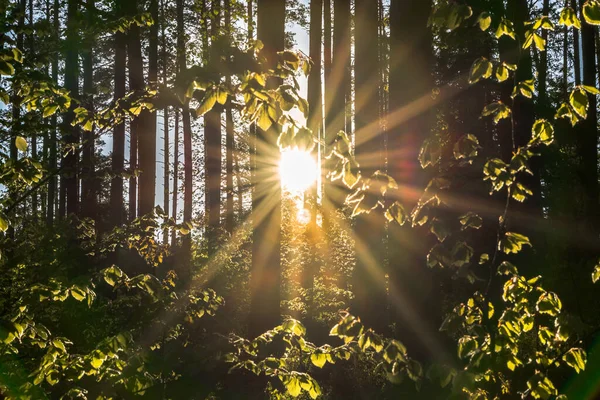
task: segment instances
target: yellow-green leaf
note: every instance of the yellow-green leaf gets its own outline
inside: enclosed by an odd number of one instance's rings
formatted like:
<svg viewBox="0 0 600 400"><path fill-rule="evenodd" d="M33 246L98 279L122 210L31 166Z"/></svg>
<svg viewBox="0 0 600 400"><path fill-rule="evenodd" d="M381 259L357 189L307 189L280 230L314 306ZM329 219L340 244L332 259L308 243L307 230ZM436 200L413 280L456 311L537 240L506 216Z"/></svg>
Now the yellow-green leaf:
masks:
<svg viewBox="0 0 600 400"><path fill-rule="evenodd" d="M18 150L19 150L22 152L26 152L28 147L28 143L27 143L26 139L20 136L17 136L15 140L15 144Z"/></svg>
<svg viewBox="0 0 600 400"><path fill-rule="evenodd" d="M593 0L589 0L584 4L583 9L583 14L584 18L588 24L595 25L600 25L600 2Z"/></svg>

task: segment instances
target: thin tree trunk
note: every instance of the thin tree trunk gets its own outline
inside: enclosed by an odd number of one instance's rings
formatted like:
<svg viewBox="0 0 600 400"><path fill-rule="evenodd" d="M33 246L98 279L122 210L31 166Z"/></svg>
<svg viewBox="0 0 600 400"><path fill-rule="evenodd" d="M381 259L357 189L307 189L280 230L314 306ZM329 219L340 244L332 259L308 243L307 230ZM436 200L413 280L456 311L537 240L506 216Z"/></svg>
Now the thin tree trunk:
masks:
<svg viewBox="0 0 600 400"><path fill-rule="evenodd" d="M310 23L309 54L313 64L311 72L308 78L308 90L307 97L309 105L308 126L314 136L319 137L322 125L322 105L321 72L322 60L321 56L322 50L322 24L323 0L310 0ZM306 263L306 269L303 273L303 278L302 287L308 289L312 288L314 284L314 278L318 271L318 265L316 261L317 207L317 188L315 184L313 188L308 189L305 195L307 206L311 213L310 223L307 228L307 235L309 243L311 260ZM318 149L316 146L312 156L318 157ZM310 304L308 308L313 308Z"/></svg>
<svg viewBox="0 0 600 400"><path fill-rule="evenodd" d="M124 184L123 180L125 147L125 122L120 122L114 126L113 137L111 167L113 175L111 182L110 205L112 225L117 226L121 225L124 221ZM127 57L126 50L126 37L124 33L117 31L115 34L115 46L114 79L115 85L114 100L117 101L125 96L126 88L126 78L125 74ZM123 9L122 0L118 0L115 7L118 15L123 15Z"/></svg>
<svg viewBox="0 0 600 400"><path fill-rule="evenodd" d="M31 31L29 35L29 49L32 55L35 54L35 44L34 29L33 0L29 0L29 24ZM31 156L33 160L38 161L38 152L37 135L34 130L31 134ZM35 221L37 220L38 212L38 192L34 191L31 196L32 215Z"/></svg>
<svg viewBox="0 0 600 400"><path fill-rule="evenodd" d="M225 113L226 125L226 206L225 229L228 234L233 234L234 226L234 215L233 170L233 154L235 145L234 132L234 124L231 103L230 99L226 105ZM232 38L231 11L231 0L224 0L225 20L225 29L229 44L231 44ZM225 81L228 87L231 83L231 78L228 74Z"/></svg>
<svg viewBox="0 0 600 400"><path fill-rule="evenodd" d="M572 27L574 40L573 41L574 47L573 51L575 84L577 86L581 84L581 67L580 44L580 33L578 28ZM577 10L578 9L577 0L572 0L572 9Z"/></svg>
<svg viewBox="0 0 600 400"><path fill-rule="evenodd" d="M164 142L163 146L164 150L164 162L163 205L163 210L165 214L165 219L168 219L170 204L170 163L169 140L169 107L168 105L163 108L163 138ZM167 18L165 11L165 0L161 0L161 9L162 19L161 23L162 31L162 38L163 76L163 86L167 86L168 65L167 36L166 32ZM166 228L163 233L163 240L166 245L169 241L169 232Z"/></svg>
<svg viewBox="0 0 600 400"><path fill-rule="evenodd" d="M377 47L378 27L378 9L376 0L356 0L355 33L357 38L355 46L356 106L355 122L356 130L356 158L361 168L363 177L369 177L384 164L381 158L381 133L378 119L379 107L377 97L381 79L378 73L378 51ZM386 303L386 291L383 267L383 251L382 244L385 228L385 221L380 211L374 211L369 214L362 214L356 220L355 230L356 236L356 264L353 275L353 291L355 295L353 306L354 312L363 319L366 325L381 330L385 324L385 308L381 305Z"/></svg>
<svg viewBox="0 0 600 400"><path fill-rule="evenodd" d="M219 234L220 222L221 173L221 158L222 154L221 143L221 116L222 106L217 103L212 109L206 113L204 118L205 124L204 132L205 136L205 202L207 222L208 222L207 229L208 254L209 258L215 254L217 247L217 238ZM218 59L218 49L215 42L220 33L220 0L213 0L211 14L211 30L210 34L212 42L209 53L210 61L216 63ZM217 81L220 77L216 74L212 77Z"/></svg>
<svg viewBox="0 0 600 400"><path fill-rule="evenodd" d="M183 106L182 110L184 157L184 199L183 222L191 227L192 219L193 171L192 158L192 137L189 107L187 101ZM177 39L178 61L179 73L186 70L186 55L184 31L184 25L183 0L177 0ZM191 233L183 236L182 245L183 258L182 267L182 273L184 278L189 277L191 260Z"/></svg>
<svg viewBox="0 0 600 400"><path fill-rule="evenodd" d="M49 167L51 171L56 171L57 167L57 132L58 126L56 113L51 118L51 124L49 136ZM47 213L47 217L46 221L48 226L52 225L54 221L55 209L56 204L57 180L56 175L50 179L48 186ZM53 24L54 32L58 37L60 29L60 19L59 21L60 6L58 0L54 0L53 9ZM52 60L52 81L57 84L58 81L58 53L56 53Z"/></svg>
<svg viewBox="0 0 600 400"><path fill-rule="evenodd" d="M74 118L73 112L76 104L72 103L71 109L64 114L63 119L63 123L64 141L68 148L68 151L63 160L63 171L61 177L65 193L66 205L66 214L78 214L78 154L76 148L79 141L79 137L78 128L71 125ZM67 28L65 70L65 88L70 92L70 96L77 99L79 95L79 84L78 80L79 72L79 54L78 50L79 46L79 33L77 29L78 25L79 2L76 0L68 0L67 23Z"/></svg>
<svg viewBox="0 0 600 400"><path fill-rule="evenodd" d="M179 112L176 107L174 110L175 115L174 124L175 124L173 152L174 156L173 173L173 188L172 211L172 217L175 222L177 222L178 203L178 188L179 166L179 135L180 123ZM172 235L171 246L175 248L177 241L177 230L173 229Z"/></svg>
<svg viewBox="0 0 600 400"><path fill-rule="evenodd" d="M12 104L11 106L12 110L11 130L9 150L9 155L12 162L16 163L18 158L18 150L16 144L16 139L21 133L21 104L22 100L18 93L19 80L14 78L13 83ZM26 0L19 0L19 12L20 16L18 22L18 26L19 28L16 36L16 47L22 51L24 50L24 35L23 33L25 24ZM17 196L16 190L11 188L9 192L9 197L12 203L16 202ZM11 224L8 231L8 237L14 237L14 228ZM17 63L15 70L20 72L21 66Z"/></svg>
<svg viewBox="0 0 600 400"><path fill-rule="evenodd" d="M585 192L584 209L582 217L583 224L590 233L597 237L595 233L598 229L598 218L600 214L598 211L599 189L598 184L598 154L597 150L598 142L597 113L597 103L596 96L588 96L589 102L587 117L581 124L581 128L577 136L577 149L581 162L579 174L582 180L582 186ZM595 39L595 31L594 27L584 21L583 15L581 15L582 25L581 33L582 45L583 83L585 85L596 87ZM580 7L583 8L583 1L580 0Z"/></svg>
<svg viewBox="0 0 600 400"><path fill-rule="evenodd" d="M97 192L95 177L94 166L95 146L94 131L84 133L87 139L83 140L82 163L82 177L81 181L82 191L82 217L95 218L97 205L96 204ZM85 50L83 54L83 68L84 78L83 89L84 103L89 112L93 114L94 106L93 99L94 87L93 64L93 37L86 37L86 43ZM94 0L87 0L86 6L87 16L87 21L91 25L94 18L92 14L95 7Z"/></svg>
<svg viewBox="0 0 600 400"><path fill-rule="evenodd" d="M139 160L141 172L139 179L139 187L140 191L139 204L139 211L140 215L145 215L153 212L155 204L156 178L156 145L157 119L155 111L150 111L144 110L140 116L139 135L138 139L139 145ZM158 0L151 0L149 5L150 9L150 13L155 23L150 27L149 44L148 82L151 88L156 88L158 79ZM142 73L142 83L143 81L143 70Z"/></svg>
<svg viewBox="0 0 600 400"><path fill-rule="evenodd" d="M249 336L254 337L278 324L280 320L281 240L281 188L279 179L272 179L272 166L278 158L279 152L277 144L278 129L275 123L267 132L257 128L256 167L253 197L253 219L252 264L250 288ZM258 39L264 43L262 54L267 60L268 68L274 68L276 61L276 52L284 50L285 16L285 0L258 0ZM268 87L274 88L281 84L281 80L277 78L270 78L267 83Z"/></svg>

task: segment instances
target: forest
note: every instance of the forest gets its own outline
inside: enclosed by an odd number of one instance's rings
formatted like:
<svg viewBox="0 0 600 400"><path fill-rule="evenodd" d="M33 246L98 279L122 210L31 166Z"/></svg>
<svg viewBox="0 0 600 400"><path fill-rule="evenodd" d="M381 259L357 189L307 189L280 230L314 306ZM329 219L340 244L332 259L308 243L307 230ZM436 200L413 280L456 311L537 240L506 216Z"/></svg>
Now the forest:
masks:
<svg viewBox="0 0 600 400"><path fill-rule="evenodd" d="M591 400L600 398L600 281L600 199L599 162L600 0L0 0L0 399L522 399Z"/></svg>

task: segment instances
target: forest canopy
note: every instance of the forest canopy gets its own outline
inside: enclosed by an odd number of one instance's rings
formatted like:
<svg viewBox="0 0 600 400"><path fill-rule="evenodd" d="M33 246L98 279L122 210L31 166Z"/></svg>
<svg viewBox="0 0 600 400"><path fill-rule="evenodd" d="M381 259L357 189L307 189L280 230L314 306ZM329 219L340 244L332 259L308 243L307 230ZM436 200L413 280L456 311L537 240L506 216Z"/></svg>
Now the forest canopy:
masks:
<svg viewBox="0 0 600 400"><path fill-rule="evenodd" d="M0 397L8 399L544 399L594 399L600 397L600 282L600 199L598 145L598 104L600 68L600 0L0 0Z"/></svg>

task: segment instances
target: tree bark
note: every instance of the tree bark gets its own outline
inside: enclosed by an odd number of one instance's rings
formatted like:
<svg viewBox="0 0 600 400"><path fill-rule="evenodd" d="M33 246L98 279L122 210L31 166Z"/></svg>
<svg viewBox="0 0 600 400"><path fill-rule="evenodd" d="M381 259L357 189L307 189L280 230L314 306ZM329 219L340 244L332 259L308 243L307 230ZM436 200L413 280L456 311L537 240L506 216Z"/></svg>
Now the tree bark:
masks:
<svg viewBox="0 0 600 400"><path fill-rule="evenodd" d="M233 234L234 226L234 192L233 183L233 154L235 146L233 112L230 98L226 105L225 113L226 125L226 205L225 230L229 235ZM232 44L231 6L231 0L224 0L225 20L225 30L228 40L228 44ZM226 77L226 86L231 85L231 78L228 74Z"/></svg>
<svg viewBox="0 0 600 400"><path fill-rule="evenodd" d="M183 134L184 154L184 199L183 222L191 227L192 219L192 207L193 181L192 148L192 137L190 115L188 101L182 107ZM186 64L186 55L184 31L184 19L183 0L177 0L177 48L178 52L177 61L180 74L187 69ZM183 258L182 263L182 270L183 278L188 277L190 272L191 254L191 233L183 236L182 245Z"/></svg>
<svg viewBox="0 0 600 400"><path fill-rule="evenodd" d="M51 118L51 126L49 136L49 167L52 172L56 171L57 167L57 132L58 126L56 113ZM48 188L47 211L47 216L46 221L48 226L52 225L54 221L57 189L57 179L54 175L49 181ZM60 12L59 0L54 0L53 7L53 27L55 35L59 36L60 26L59 14ZM54 83L58 83L58 53L52 58L52 80Z"/></svg>
<svg viewBox="0 0 600 400"><path fill-rule="evenodd" d="M221 159L222 155L221 142L221 116L222 106L217 103L211 110L206 113L204 118L205 124L204 132L205 136L205 202L207 222L208 257L212 257L215 253L217 249L217 238L219 234L220 222L221 175ZM220 33L220 0L213 0L211 14L211 30L210 34L212 46L208 52L211 64L216 72L218 70L217 66L219 61L218 56L218 47L216 43L218 37ZM216 73L212 76L215 81L219 81L219 75Z"/></svg>
<svg viewBox="0 0 600 400"><path fill-rule="evenodd" d="M163 138L164 142L163 146L164 150L164 171L163 194L163 210L167 220L170 207L170 166L169 135L170 131L169 124L169 107L168 105L163 108ZM161 32L163 43L162 42L163 74L163 83L164 87L167 87L168 65L168 53L167 49L168 45L166 29L168 19L165 13L165 0L161 0L161 11L162 17L161 24L162 32ZM166 228L163 233L163 240L166 245L169 241L169 232Z"/></svg>
<svg viewBox="0 0 600 400"><path fill-rule="evenodd" d="M363 179L369 177L384 165L381 155L381 128L378 116L379 111L378 94L380 79L378 72L378 49L376 45L378 36L378 5L376 1L368 0L356 0L355 7L356 16L355 25L355 62L356 102L355 125L356 159L360 166ZM367 214L361 214L356 219L355 231L356 237L356 263L352 279L353 292L355 296L352 307L353 311L370 327L381 330L385 325L386 309L381 305L386 304L386 294L385 275L383 269L383 253L382 242L385 230L385 221L380 209ZM368 195L377 196L376 192Z"/></svg>
<svg viewBox="0 0 600 400"><path fill-rule="evenodd" d="M138 137L139 149L139 163L141 171L139 179L139 214L144 215L152 213L155 205L156 177L156 149L157 117L155 111L143 110L140 116ZM148 78L148 83L151 88L156 88L158 79L158 23L159 19L158 14L158 0L151 0L149 6L149 11L155 23L150 26L149 39ZM143 83L143 69L141 72Z"/></svg>
<svg viewBox="0 0 600 400"><path fill-rule="evenodd" d="M174 110L175 115L174 122L175 126L174 131L174 138L173 155L174 159L173 170L173 189L172 212L172 217L175 222L177 222L178 203L178 189L179 167L179 134L180 124L179 111L176 107ZM172 233L171 246L175 248L177 241L177 231L175 228Z"/></svg>
<svg viewBox="0 0 600 400"><path fill-rule="evenodd" d="M279 158L279 150L277 145L278 129L275 125L265 132L257 127L256 166L253 197L253 224L252 265L250 286L251 296L249 319L249 336L254 337L278 324L280 320L280 305L281 257L280 253L281 233L281 188L279 179L273 179L272 169ZM262 54L266 59L269 68L274 68L276 61L276 52L284 50L285 16L285 0L258 0L258 39L264 43ZM268 87L274 88L281 84L281 80L277 78L270 78L267 83Z"/></svg>
<svg viewBox="0 0 600 400"><path fill-rule="evenodd" d="M76 147L79 141L79 128L71 125L74 118L74 113L75 103L72 101L72 106L63 116L63 123L64 141L68 148L68 152L63 159L63 167L61 178L65 193L66 205L66 213L78 215L78 153ZM79 98L79 93L79 38L78 25L77 21L79 10L79 2L76 0L68 0L68 6L67 15L65 73L65 88L69 91L72 98Z"/></svg>
<svg viewBox="0 0 600 400"><path fill-rule="evenodd" d="M82 152L82 177L81 181L82 193L82 217L95 218L97 206L97 190L95 178L94 162L95 152L95 142L94 131L84 133L86 138L82 142L83 147ZM83 53L83 72L84 76L83 91L83 99L86 109L92 114L94 110L93 96L94 92L94 77L93 68L94 64L93 53L93 44L94 38L91 34L86 37L85 49ZM87 20L90 25L93 23L93 14L95 7L94 0L87 0L86 5Z"/></svg>
<svg viewBox="0 0 600 400"><path fill-rule="evenodd" d="M111 220L113 226L120 226L124 221L124 185L123 181L125 145L125 122L120 122L114 126L113 135L112 154L111 165L113 176L111 180L110 207ZM115 50L114 73L115 90L114 93L114 102L125 96L126 88L126 78L125 74L126 66L127 51L126 38L124 33L117 31L115 34ZM117 15L123 15L123 6L121 0L118 0L115 6Z"/></svg>

